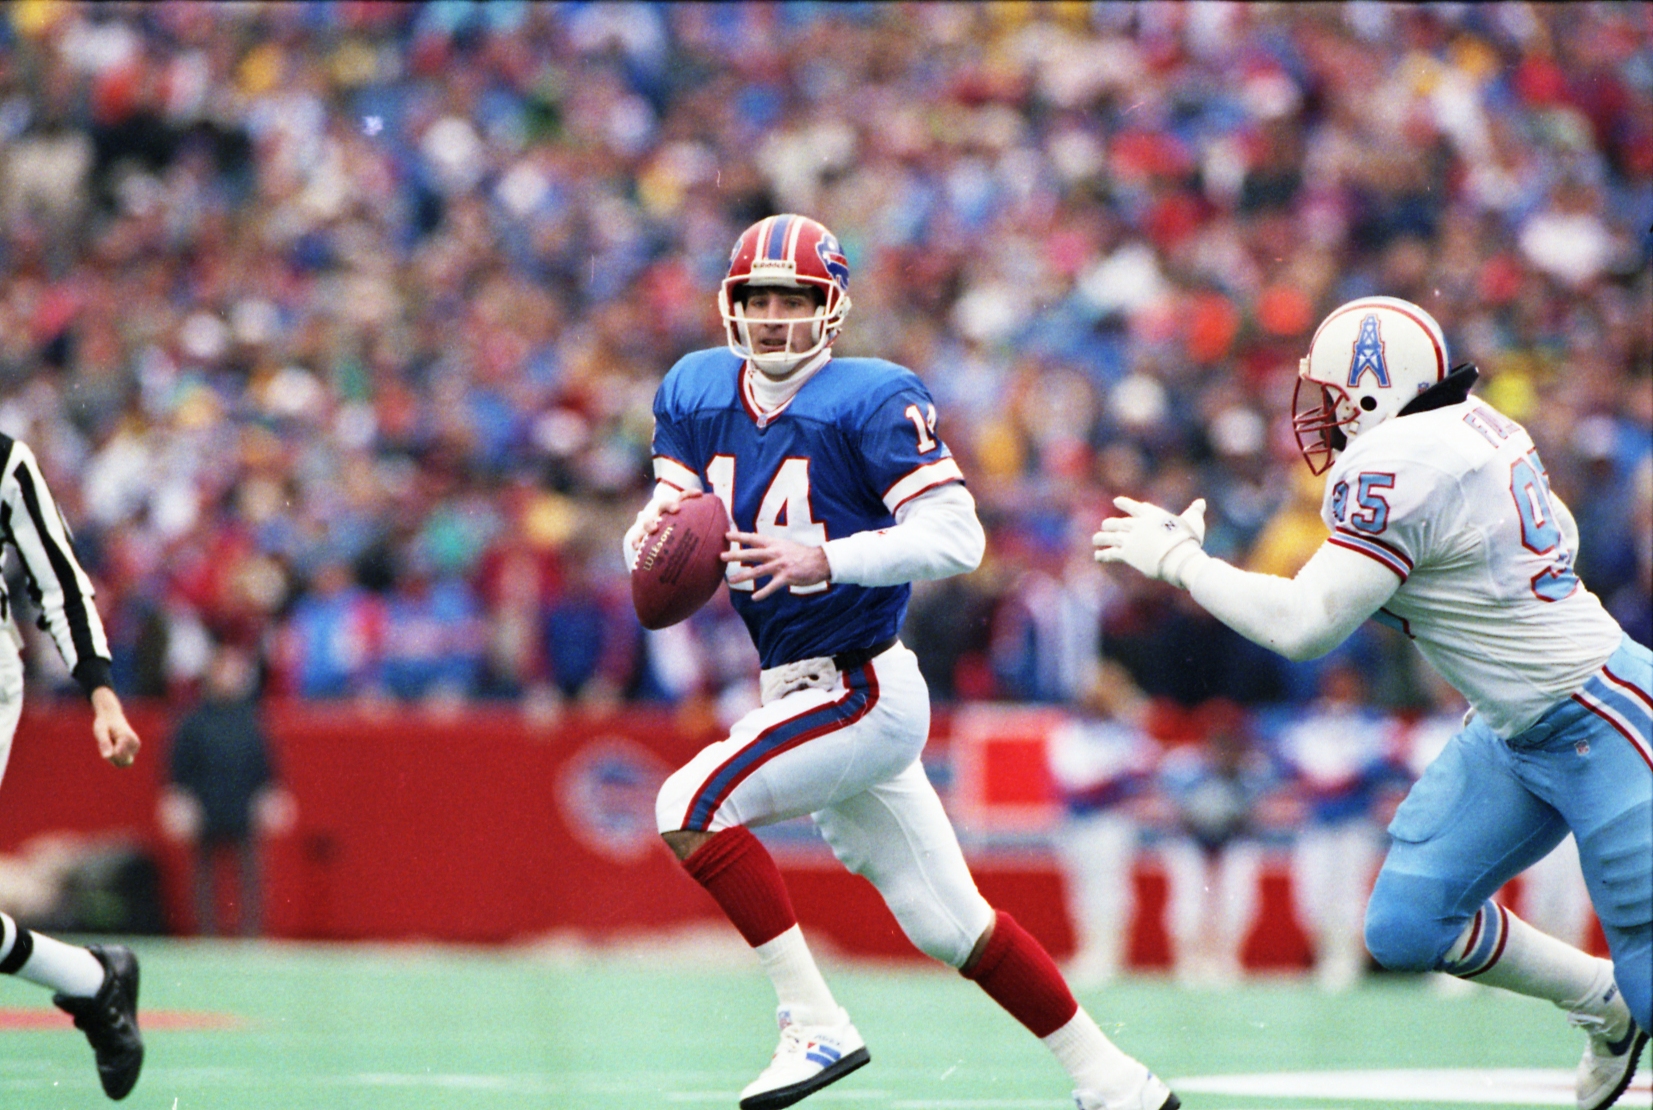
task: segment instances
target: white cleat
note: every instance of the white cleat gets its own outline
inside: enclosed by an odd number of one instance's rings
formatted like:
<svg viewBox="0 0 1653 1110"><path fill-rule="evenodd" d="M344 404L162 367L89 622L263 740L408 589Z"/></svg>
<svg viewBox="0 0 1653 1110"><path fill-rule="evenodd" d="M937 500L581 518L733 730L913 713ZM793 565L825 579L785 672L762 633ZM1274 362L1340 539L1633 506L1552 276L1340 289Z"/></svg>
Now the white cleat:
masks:
<svg viewBox="0 0 1653 1110"><path fill-rule="evenodd" d="M1123 1101L1108 1102L1099 1094L1093 1091L1079 1090L1072 1092L1077 1110L1180 1110L1181 1101L1160 1079L1148 1072L1144 1085L1137 1093Z"/></svg>
<svg viewBox="0 0 1653 1110"><path fill-rule="evenodd" d="M1609 1011L1605 1016L1574 1012L1568 1015L1569 1023L1584 1030L1587 1035L1586 1047L1576 1073L1577 1110L1602 1110L1614 1104L1627 1088L1635 1072L1639 1058L1649 1039L1649 1034L1637 1027L1616 988L1609 988Z"/></svg>
<svg viewBox="0 0 1653 1110"><path fill-rule="evenodd" d="M847 1012L839 1009L836 1023L807 1025L793 1021L790 1009L782 1008L776 1013L781 1039L769 1065L741 1094L740 1110L780 1110L796 1103L869 1062L870 1056L863 1040L849 1019Z"/></svg>

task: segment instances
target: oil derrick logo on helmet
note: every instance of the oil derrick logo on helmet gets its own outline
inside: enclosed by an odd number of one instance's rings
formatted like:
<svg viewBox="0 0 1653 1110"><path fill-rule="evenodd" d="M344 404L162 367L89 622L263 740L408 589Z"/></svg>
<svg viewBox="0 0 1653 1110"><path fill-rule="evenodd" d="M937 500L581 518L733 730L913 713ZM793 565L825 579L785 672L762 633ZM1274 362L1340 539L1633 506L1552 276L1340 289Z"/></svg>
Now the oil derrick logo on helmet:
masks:
<svg viewBox="0 0 1653 1110"><path fill-rule="evenodd" d="M1384 347L1379 328L1379 320L1376 313L1368 313L1361 321L1359 334L1355 342L1347 385L1350 389L1359 386L1361 379L1369 372L1375 375L1379 387L1389 387L1390 381L1384 355Z"/></svg>
<svg viewBox="0 0 1653 1110"><path fill-rule="evenodd" d="M1449 362L1446 342L1440 325L1420 306L1393 297L1365 297L1345 304L1328 315L1315 332L1308 355L1299 361L1299 378L1293 397L1293 426L1300 449L1313 474L1324 473L1351 438L1390 419L1421 392L1445 378Z"/></svg>
<svg viewBox="0 0 1653 1110"><path fill-rule="evenodd" d="M834 342L850 307L848 261L836 237L825 226L812 219L791 213L764 218L745 230L734 245L727 274L720 286L718 302L730 351L764 371L784 373L814 357ZM753 351L744 304L748 290L764 286L810 290L817 296L815 313L796 322L809 325L810 346L806 350L759 354Z"/></svg>

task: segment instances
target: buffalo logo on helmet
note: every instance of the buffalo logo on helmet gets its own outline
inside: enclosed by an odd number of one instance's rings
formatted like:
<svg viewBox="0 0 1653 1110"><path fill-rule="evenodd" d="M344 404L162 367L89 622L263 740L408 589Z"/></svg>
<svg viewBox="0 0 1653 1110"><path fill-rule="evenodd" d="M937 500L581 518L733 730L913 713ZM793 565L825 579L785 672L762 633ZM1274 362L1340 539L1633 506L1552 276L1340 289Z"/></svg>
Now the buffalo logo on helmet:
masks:
<svg viewBox="0 0 1653 1110"><path fill-rule="evenodd" d="M1375 374L1378 387L1389 388L1391 381L1385 359L1384 344L1380 334L1378 317L1374 312L1365 316L1361 323L1358 335L1354 345L1348 381L1349 388L1355 388L1367 372Z"/></svg>
<svg viewBox="0 0 1653 1110"><path fill-rule="evenodd" d="M815 250L824 268L841 290L847 291L849 279L849 268L847 258L834 235L830 232L825 232L816 243Z"/></svg>

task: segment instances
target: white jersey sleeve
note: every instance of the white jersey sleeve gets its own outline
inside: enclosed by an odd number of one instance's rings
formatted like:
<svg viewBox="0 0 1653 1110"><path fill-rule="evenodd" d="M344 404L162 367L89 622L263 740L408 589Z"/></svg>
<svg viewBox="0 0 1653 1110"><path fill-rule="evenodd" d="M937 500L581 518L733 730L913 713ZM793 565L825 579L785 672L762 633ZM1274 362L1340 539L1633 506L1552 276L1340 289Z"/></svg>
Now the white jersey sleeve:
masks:
<svg viewBox="0 0 1653 1110"><path fill-rule="evenodd" d="M985 534L978 518L973 497L961 483L951 482L925 490L895 508L895 525L887 528L860 532L823 544L833 581L868 586L884 586L937 579L975 570L985 551Z"/></svg>
<svg viewBox="0 0 1653 1110"><path fill-rule="evenodd" d="M1187 576L1186 584L1191 596L1207 611L1250 640L1296 661L1318 658L1338 646L1397 590L1394 574L1368 559L1329 542L1324 542L1294 578L1245 571L1216 558L1205 557Z"/></svg>
<svg viewBox="0 0 1653 1110"><path fill-rule="evenodd" d="M1432 664L1502 736L1514 735L1584 683L1620 644L1624 633L1573 572L1579 540L1570 514L1553 492L1527 431L1475 397L1458 404L1390 420L1355 439L1329 472L1322 517L1333 533L1328 542L1360 554L1393 573L1400 585L1374 616L1408 635Z"/></svg>

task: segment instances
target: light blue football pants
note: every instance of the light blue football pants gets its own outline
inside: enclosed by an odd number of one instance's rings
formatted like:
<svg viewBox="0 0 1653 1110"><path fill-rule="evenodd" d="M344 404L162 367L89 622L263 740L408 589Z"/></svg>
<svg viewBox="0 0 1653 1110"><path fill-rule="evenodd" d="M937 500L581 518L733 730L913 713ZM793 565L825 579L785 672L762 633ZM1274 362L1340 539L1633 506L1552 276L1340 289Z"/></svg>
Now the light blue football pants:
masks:
<svg viewBox="0 0 1653 1110"><path fill-rule="evenodd" d="M1639 1026L1653 1029L1653 738L1653 654L1629 638L1578 693L1557 704L1534 725L1509 740L1501 739L1477 717L1452 739L1415 784L1389 827L1393 842L1369 901L1365 925L1367 946L1380 964L1398 970L1436 970L1472 915L1508 880L1545 856L1571 831L1576 839L1590 896L1609 944L1617 982Z"/></svg>

